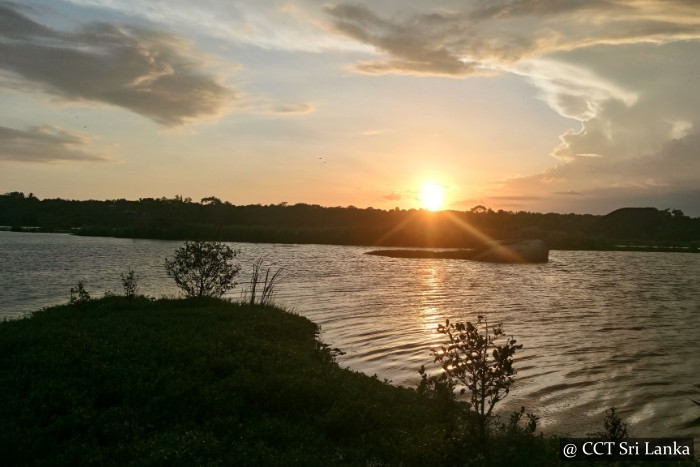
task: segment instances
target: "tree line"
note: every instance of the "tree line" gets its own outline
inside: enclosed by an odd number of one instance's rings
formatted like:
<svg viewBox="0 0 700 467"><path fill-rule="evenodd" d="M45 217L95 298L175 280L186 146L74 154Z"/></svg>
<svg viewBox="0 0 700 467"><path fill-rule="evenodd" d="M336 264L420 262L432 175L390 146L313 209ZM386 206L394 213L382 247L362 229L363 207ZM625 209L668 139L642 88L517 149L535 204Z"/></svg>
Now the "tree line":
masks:
<svg viewBox="0 0 700 467"><path fill-rule="evenodd" d="M605 215L543 213L496 210L479 205L467 211L384 210L371 208L341 207L324 207L314 204L234 205L212 196L198 202L182 197L76 201L60 199L39 199L31 193L12 192L0 195L0 225L15 230L68 231L81 235L160 239L233 241L242 242L301 243L380 246L477 248L490 239L507 241L529 238L541 238L553 249L605 249L627 247L684 248L695 251L700 244L700 218L690 218L678 210L649 208L622 208Z"/></svg>

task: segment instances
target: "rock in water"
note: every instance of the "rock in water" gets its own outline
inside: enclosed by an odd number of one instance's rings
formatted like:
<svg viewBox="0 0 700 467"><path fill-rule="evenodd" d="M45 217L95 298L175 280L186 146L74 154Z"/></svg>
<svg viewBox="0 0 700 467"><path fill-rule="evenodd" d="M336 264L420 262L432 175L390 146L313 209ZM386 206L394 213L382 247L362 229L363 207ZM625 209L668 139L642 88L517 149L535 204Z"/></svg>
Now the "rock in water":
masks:
<svg viewBox="0 0 700 467"><path fill-rule="evenodd" d="M548 248L544 241L537 239L498 243L491 245L484 250L477 253L471 259L479 261L502 263L541 263L548 262Z"/></svg>

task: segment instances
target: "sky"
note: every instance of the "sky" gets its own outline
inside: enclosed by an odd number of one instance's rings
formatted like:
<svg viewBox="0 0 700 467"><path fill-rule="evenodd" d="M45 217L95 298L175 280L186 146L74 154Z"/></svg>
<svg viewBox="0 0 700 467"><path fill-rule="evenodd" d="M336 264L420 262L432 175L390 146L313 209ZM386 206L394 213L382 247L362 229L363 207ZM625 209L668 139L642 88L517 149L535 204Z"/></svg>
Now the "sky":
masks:
<svg viewBox="0 0 700 467"><path fill-rule="evenodd" d="M700 216L700 5L699 0L470 0L386 0L380 1L236 0L0 0L0 192L22 191L42 198L87 199L133 199L181 195L197 201L210 195L235 204L301 203L386 209L426 207L424 185L440 191L441 209L468 210L478 205L496 210L604 214L625 206L679 209L693 217Z"/></svg>

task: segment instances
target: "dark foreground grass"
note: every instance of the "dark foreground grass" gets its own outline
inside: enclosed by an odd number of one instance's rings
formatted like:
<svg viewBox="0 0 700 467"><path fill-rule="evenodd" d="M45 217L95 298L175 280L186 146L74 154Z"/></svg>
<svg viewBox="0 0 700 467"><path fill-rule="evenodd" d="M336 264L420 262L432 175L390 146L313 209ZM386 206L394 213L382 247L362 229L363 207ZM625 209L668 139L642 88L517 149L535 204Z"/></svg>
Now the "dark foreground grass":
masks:
<svg viewBox="0 0 700 467"><path fill-rule="evenodd" d="M494 437L488 458L479 455L479 447L460 434L440 399L422 397L414 389L395 387L362 374L339 368L328 351L318 348L317 327L309 320L273 307L253 307L214 300L153 300L109 297L79 306L60 306L35 313L31 318L0 323L0 465L481 465L558 465L555 440L511 431Z"/></svg>
<svg viewBox="0 0 700 467"><path fill-rule="evenodd" d="M158 300L108 298L88 303L85 307L62 306L35 313L32 318L0 324L0 457L2 465L127 465L301 465L380 462L432 463L441 454L432 448L442 442L439 419L428 403L419 401L414 390L392 387L367 376L338 368L327 351L319 350L316 340L317 327L309 320L275 308L242 306L220 301Z"/></svg>

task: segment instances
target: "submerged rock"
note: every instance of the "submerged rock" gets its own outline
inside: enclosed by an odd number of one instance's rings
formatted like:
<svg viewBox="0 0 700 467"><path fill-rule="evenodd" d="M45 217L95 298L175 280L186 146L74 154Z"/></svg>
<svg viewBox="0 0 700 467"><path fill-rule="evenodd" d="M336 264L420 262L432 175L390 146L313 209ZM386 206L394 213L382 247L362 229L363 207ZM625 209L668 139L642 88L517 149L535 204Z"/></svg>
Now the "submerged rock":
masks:
<svg viewBox="0 0 700 467"><path fill-rule="evenodd" d="M541 263L548 262L548 248L543 240L534 239L509 242L494 242L476 250L428 250L424 249L418 250L403 249L399 250L377 250L368 252L366 254L399 258L429 258L460 259L500 263Z"/></svg>
<svg viewBox="0 0 700 467"><path fill-rule="evenodd" d="M548 262L548 258L549 250L544 241L537 239L498 243L476 253L471 259L478 261L504 263L541 263Z"/></svg>

